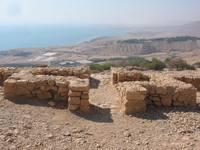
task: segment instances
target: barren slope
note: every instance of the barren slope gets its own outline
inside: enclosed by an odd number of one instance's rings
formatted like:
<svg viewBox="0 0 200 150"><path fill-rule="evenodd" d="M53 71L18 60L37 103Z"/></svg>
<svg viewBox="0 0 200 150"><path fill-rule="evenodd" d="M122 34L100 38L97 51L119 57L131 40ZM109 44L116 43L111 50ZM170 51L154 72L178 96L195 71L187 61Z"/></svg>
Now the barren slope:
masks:
<svg viewBox="0 0 200 150"><path fill-rule="evenodd" d="M46 101L24 101L12 102L3 98L2 87L0 91L0 149L31 149L63 149L78 149L82 150L109 149L119 150L134 149L175 149L198 150L200 146L200 109L184 109L180 108L166 109L161 108L153 109L149 108L147 112L142 114L138 114L134 116L124 116L116 111L116 107L118 96L115 90L110 85L109 73L93 74L91 94L91 102L96 106L93 106L93 113L87 115L73 114L69 112L60 104L56 104L56 106L50 107Z"/></svg>

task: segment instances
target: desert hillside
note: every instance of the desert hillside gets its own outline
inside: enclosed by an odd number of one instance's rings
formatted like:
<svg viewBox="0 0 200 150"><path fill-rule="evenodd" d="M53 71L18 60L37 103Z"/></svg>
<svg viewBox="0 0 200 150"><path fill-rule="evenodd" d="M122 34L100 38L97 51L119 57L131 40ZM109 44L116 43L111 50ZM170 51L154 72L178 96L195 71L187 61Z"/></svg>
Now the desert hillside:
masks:
<svg viewBox="0 0 200 150"><path fill-rule="evenodd" d="M200 45L199 32L200 28L199 26L199 22L192 23L180 26L160 28L149 28L132 32L130 32L120 36L106 37L101 37L72 46L37 48L16 49L8 51L4 51L0 52L0 64L6 66L31 66L37 64L54 64L59 65L65 63L77 62L75 64L87 63L88 60L92 60L98 58L104 59L108 58L119 57L142 56L140 57L150 58L155 57L160 59L164 59L168 57L175 57L173 56L181 57L185 59L190 63L194 63L199 61L200 55Z"/></svg>
<svg viewBox="0 0 200 150"><path fill-rule="evenodd" d="M101 73L89 74L87 68L0 68L0 84L5 86L0 86L0 149L75 149L79 150L86 149L92 150L107 149L183 149L199 150L200 121L200 103L199 90L200 76L199 71L183 71L179 72L175 71L160 72L150 71L139 71L126 68L112 68L112 71L106 71Z"/></svg>
<svg viewBox="0 0 200 150"><path fill-rule="evenodd" d="M131 39L115 41L104 43L98 43L98 41L95 42L95 45L91 43L87 45L89 47L84 47L82 51L85 54L91 56L96 56L94 55L103 56L111 56L109 57L116 56L131 56L149 54L162 52L167 53L173 53L171 52L181 53L198 50L200 49L200 40L199 38L191 37L172 37L170 38L166 38L146 39Z"/></svg>

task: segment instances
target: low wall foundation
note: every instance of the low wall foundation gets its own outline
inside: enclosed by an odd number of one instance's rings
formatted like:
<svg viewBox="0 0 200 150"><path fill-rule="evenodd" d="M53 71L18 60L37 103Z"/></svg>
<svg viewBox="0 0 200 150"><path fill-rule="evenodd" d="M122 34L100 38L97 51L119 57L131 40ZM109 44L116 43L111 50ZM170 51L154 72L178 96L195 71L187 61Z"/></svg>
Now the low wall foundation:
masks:
<svg viewBox="0 0 200 150"><path fill-rule="evenodd" d="M112 72L112 80L114 85L120 93L120 103L121 111L126 114L130 114L140 112L144 112L148 105L160 106L165 107L193 107L197 105L197 89L192 84L186 83L176 79L169 75L166 75L162 73L155 73L132 71L130 71L119 69L119 73L116 67ZM119 80L119 78L123 73L123 80Z"/></svg>

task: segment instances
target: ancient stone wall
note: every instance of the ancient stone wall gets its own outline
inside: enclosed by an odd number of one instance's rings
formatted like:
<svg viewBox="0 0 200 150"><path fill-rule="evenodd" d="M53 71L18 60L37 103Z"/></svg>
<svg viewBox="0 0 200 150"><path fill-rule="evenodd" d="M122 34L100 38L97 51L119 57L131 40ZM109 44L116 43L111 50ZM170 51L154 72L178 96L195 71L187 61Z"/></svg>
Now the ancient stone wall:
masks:
<svg viewBox="0 0 200 150"><path fill-rule="evenodd" d="M147 98L149 101L149 103L153 103L154 105L161 106L168 106L166 107L173 106L195 106L196 104L197 90L193 85L182 82L170 77L170 76L163 75L158 73L152 76L150 81L151 81L149 85L142 84L147 90L148 91Z"/></svg>
<svg viewBox="0 0 200 150"><path fill-rule="evenodd" d="M74 76L68 76L68 75L64 73L60 75L66 75L64 76L58 76L57 72L53 73L53 72L48 73L53 75L36 75L39 74L49 74L47 73L42 71L43 72L38 73L38 69L33 70L27 69L29 70L24 70L18 73L15 73L7 79L4 83L4 94L6 98L14 99L21 98L37 99L46 100L54 100L56 101L61 100L68 101L69 110L74 111L78 110L85 111L89 111L89 90L90 88L89 77L84 76L84 79L79 78ZM80 76L80 73L75 75ZM35 74L32 73L34 72Z"/></svg>
<svg viewBox="0 0 200 150"><path fill-rule="evenodd" d="M0 86L2 86L4 81L14 73L17 72L19 72L19 69L13 68L7 68L3 67L1 68L0 69Z"/></svg>
<svg viewBox="0 0 200 150"><path fill-rule="evenodd" d="M198 91L200 91L200 72L199 70L197 71L177 71L179 72L175 71L177 72L169 71L171 72L167 71L169 72L164 72L165 74L169 74L169 75L178 80L182 81L186 83L192 84L193 86L197 88Z"/></svg>
<svg viewBox="0 0 200 150"><path fill-rule="evenodd" d="M70 76L74 76L79 78L84 79L90 78L90 72L89 68L85 67L68 67L70 68L62 67L46 67L28 68L18 68L4 67L0 67L0 86L3 85L3 82L14 73L17 73L21 71L22 70L28 70L34 75L45 75L62 76L66 76L64 77Z"/></svg>
<svg viewBox="0 0 200 150"><path fill-rule="evenodd" d="M147 94L147 90L145 88L138 84L131 84L135 82L125 82L123 83L118 83L120 84L116 86L118 91L119 91L120 95L120 107L121 111L125 113L126 114L130 114L140 112L145 112L146 108L146 104L145 99Z"/></svg>
<svg viewBox="0 0 200 150"><path fill-rule="evenodd" d="M67 67L69 68L63 67L40 67L42 68L37 68L31 69L31 73L34 75L45 75L62 76L75 76L79 78L84 79L90 78L90 72L89 68L85 67Z"/></svg>
<svg viewBox="0 0 200 150"><path fill-rule="evenodd" d="M165 75L161 73L152 73L144 72L143 76L148 76L149 81L142 81L138 77L139 81L134 81L124 82L124 80L123 80L114 85L118 90L120 94L120 96L121 102L120 100L121 109L124 113L129 114L137 112L144 112L146 109L147 105L151 105L167 107L178 106L196 106L197 100L196 102L197 97L196 92L197 94L197 90L192 84L188 84L181 81L175 79L171 76L169 75ZM134 77L134 73L138 73L134 71L133 70L132 74ZM113 75L112 73L112 77L113 79Z"/></svg>
<svg viewBox="0 0 200 150"><path fill-rule="evenodd" d="M79 107L81 111L87 112L89 109L89 91L90 87L89 84L90 84L88 79L78 79L70 81L69 90L69 109L73 111L79 109Z"/></svg>
<svg viewBox="0 0 200 150"><path fill-rule="evenodd" d="M149 77L146 75L145 75L140 71L133 70L133 71L126 70L123 68L112 68L112 77L111 79L113 84L116 84L120 82L133 81L149 81Z"/></svg>

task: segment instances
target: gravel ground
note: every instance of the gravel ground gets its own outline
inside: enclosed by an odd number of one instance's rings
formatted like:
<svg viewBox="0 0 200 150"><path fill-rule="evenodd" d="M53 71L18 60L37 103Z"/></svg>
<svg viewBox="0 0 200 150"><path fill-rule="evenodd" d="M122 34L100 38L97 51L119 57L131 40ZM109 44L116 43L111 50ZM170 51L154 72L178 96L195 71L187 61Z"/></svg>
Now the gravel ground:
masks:
<svg viewBox="0 0 200 150"><path fill-rule="evenodd" d="M200 150L200 109L198 108L193 109L185 108L174 108L168 109L151 107L146 113L138 114L131 116L125 116L119 113L117 107L118 95L114 88L110 84L110 79L108 74L94 74L92 82L92 88L90 94L91 101L94 105L90 114L81 114L79 113L73 114L66 110L66 103L57 103L55 104L44 101L32 101L24 100L12 102L3 98L3 88L0 88L0 149L3 150L9 149L30 150L38 149L47 150L70 150L74 149L83 150L93 150L97 149L116 150L121 150L148 149L157 150L169 149L178 150L182 149L191 150Z"/></svg>

